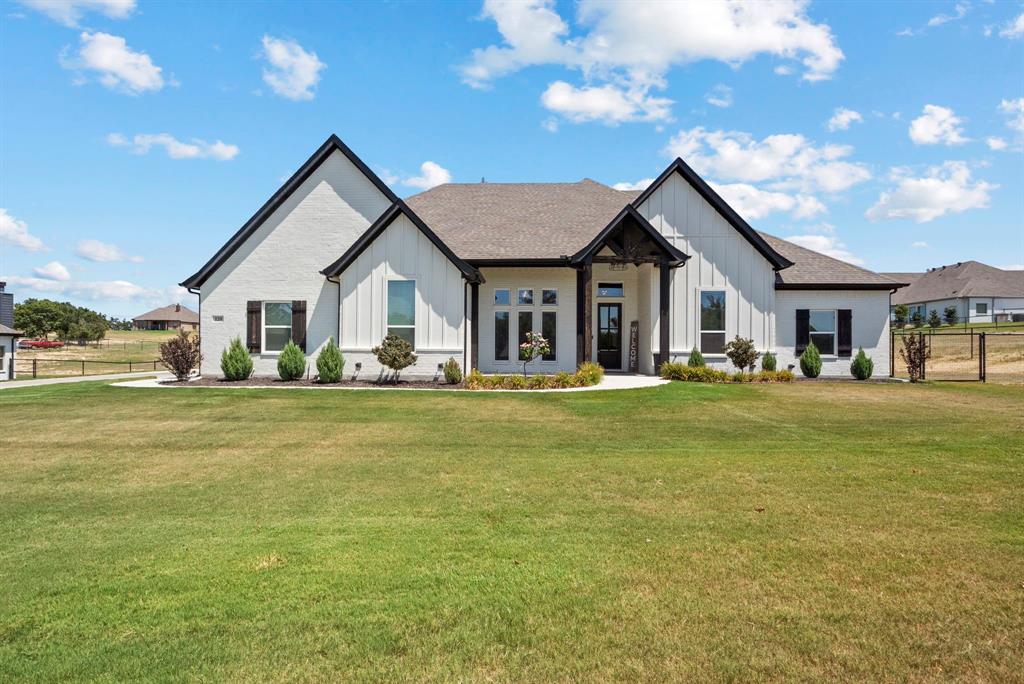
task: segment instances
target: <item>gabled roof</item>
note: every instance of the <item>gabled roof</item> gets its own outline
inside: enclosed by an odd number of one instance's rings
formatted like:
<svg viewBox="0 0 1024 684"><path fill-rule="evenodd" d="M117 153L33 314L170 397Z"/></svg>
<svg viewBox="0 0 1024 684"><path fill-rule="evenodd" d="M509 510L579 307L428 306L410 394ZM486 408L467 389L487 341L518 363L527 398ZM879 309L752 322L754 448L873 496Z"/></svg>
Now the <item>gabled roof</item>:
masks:
<svg viewBox="0 0 1024 684"><path fill-rule="evenodd" d="M0 335L16 337L23 337L24 333L3 324L0 324Z"/></svg>
<svg viewBox="0 0 1024 684"><path fill-rule="evenodd" d="M638 208L673 174L677 173L685 180L760 253L768 260L777 271L789 267L793 264L770 245L698 175L678 156L651 184L648 188L639 194L632 202L633 206Z"/></svg>
<svg viewBox="0 0 1024 684"><path fill-rule="evenodd" d="M620 212L587 246L580 250L571 257L570 263L577 264L584 262L593 257L605 244L609 237L616 231L631 225L635 226L649 238L659 252L667 258L672 266L678 266L686 262L690 257L671 244L631 205L626 205Z"/></svg>
<svg viewBox="0 0 1024 684"><path fill-rule="evenodd" d="M480 272L455 255L449 247L401 200L396 198L394 202L349 248L340 258L320 272L327 277L337 277L399 217L404 214L449 260L462 274L465 279L471 282L483 282Z"/></svg>
<svg viewBox="0 0 1024 684"><path fill-rule="evenodd" d="M976 261L967 261L932 269L915 277L909 286L893 296L893 304L912 304L964 297L1024 297L1024 271L1011 271L999 269Z"/></svg>
<svg viewBox="0 0 1024 684"><path fill-rule="evenodd" d="M166 306L155 309L133 318L134 321L147 321L151 320L162 321L177 321L189 323L199 323L199 317L197 313L182 305L171 304Z"/></svg>
<svg viewBox="0 0 1024 684"><path fill-rule="evenodd" d="M181 287L192 288L200 287L212 273L224 263L269 217L277 208L281 206L316 169L335 151L340 151L355 166L393 203L399 199L378 176L333 133L318 149L289 179L218 251L201 269L181 283Z"/></svg>
<svg viewBox="0 0 1024 684"><path fill-rule="evenodd" d="M906 284L874 272L800 246L763 232L758 235L776 251L793 264L790 268L776 272L776 282L775 286L776 290L835 289L879 289L890 290L902 287Z"/></svg>

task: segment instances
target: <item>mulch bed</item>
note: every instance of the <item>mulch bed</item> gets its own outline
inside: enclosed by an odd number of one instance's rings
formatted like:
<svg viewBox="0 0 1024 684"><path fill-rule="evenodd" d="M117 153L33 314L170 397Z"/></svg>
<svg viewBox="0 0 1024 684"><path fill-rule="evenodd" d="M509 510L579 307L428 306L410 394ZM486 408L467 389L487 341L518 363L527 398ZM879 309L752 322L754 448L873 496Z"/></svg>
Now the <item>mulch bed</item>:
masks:
<svg viewBox="0 0 1024 684"><path fill-rule="evenodd" d="M159 384L174 385L203 386L222 387L246 386L257 387L290 387L294 386L317 387L358 387L391 388L446 389L464 389L463 383L455 385L448 384L443 381L425 380L400 380L396 383L380 383L373 381L344 379L340 382L327 384L315 382L311 379L304 379L293 381L286 381L272 377L251 377L245 380L237 381L229 381L215 377L211 378L201 377L185 382L180 382L176 380L163 381Z"/></svg>

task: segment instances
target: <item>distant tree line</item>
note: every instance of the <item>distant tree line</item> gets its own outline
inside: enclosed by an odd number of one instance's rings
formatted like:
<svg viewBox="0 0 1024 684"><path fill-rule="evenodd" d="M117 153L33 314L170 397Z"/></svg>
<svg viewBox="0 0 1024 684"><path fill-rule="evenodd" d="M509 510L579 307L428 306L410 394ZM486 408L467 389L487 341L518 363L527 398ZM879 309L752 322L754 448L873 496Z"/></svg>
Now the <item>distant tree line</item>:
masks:
<svg viewBox="0 0 1024 684"><path fill-rule="evenodd" d="M98 312L66 302L58 302L47 299L30 298L14 306L14 326L30 337L45 337L52 334L65 341L97 341L104 338L108 329L112 327L110 320Z"/></svg>

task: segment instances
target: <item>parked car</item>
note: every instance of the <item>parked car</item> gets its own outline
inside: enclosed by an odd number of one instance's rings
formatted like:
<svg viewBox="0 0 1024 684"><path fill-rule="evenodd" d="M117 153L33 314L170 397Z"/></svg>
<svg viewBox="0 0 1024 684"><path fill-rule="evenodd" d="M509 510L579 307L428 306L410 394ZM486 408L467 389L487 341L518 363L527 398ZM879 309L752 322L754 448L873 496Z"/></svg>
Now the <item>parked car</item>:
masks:
<svg viewBox="0 0 1024 684"><path fill-rule="evenodd" d="M19 342L18 347L24 349L42 349L61 348L65 345L63 342L55 340L50 340L42 338L36 339L24 339Z"/></svg>

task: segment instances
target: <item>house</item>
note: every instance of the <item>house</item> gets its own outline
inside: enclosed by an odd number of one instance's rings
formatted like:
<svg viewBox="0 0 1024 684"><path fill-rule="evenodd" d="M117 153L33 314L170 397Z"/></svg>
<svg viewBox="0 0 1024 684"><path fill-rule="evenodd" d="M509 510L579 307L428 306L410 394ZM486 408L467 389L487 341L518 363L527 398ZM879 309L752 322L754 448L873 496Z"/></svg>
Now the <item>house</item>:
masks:
<svg viewBox="0 0 1024 684"><path fill-rule="evenodd" d="M132 327L136 330L176 330L195 331L199 329L199 314L180 304L173 304L152 310L132 319Z"/></svg>
<svg viewBox="0 0 1024 684"><path fill-rule="evenodd" d="M411 341L420 359L406 374L432 375L449 356L486 373L519 370L518 345L530 330L550 339L551 353L530 363L532 372L572 371L581 361L595 360L608 369L652 374L666 359L685 361L696 346L711 365L728 368L724 345L737 335L753 339L758 350L777 353L781 368L794 364L811 339L824 354L823 374L849 375L849 356L860 346L879 363L889 357L889 297L902 283L756 231L679 158L642 192L622 192L586 178L578 183L444 184L403 201L336 136L331 136L302 166L183 286L199 295L204 374L218 375L221 350L240 336L253 357L256 374L275 375L277 354L292 339L313 359L329 338L334 336L346 357L346 369L374 377L380 370L371 349L389 332Z"/></svg>
<svg viewBox="0 0 1024 684"><path fill-rule="evenodd" d="M926 321L931 311L936 311L941 317L948 306L956 307L958 321L968 323L983 323L1017 321L1024 321L1024 271L1012 271L999 269L976 261L965 261L950 265L933 268L924 273L887 273L882 275L910 284L893 295L892 302L893 306L901 304L908 306L908 320L912 320L915 313L919 314L922 321Z"/></svg>
<svg viewBox="0 0 1024 684"><path fill-rule="evenodd" d="M24 336L22 332L15 330L13 326L13 294L6 291L6 283L0 280L0 380L15 380L15 353L18 338Z"/></svg>

